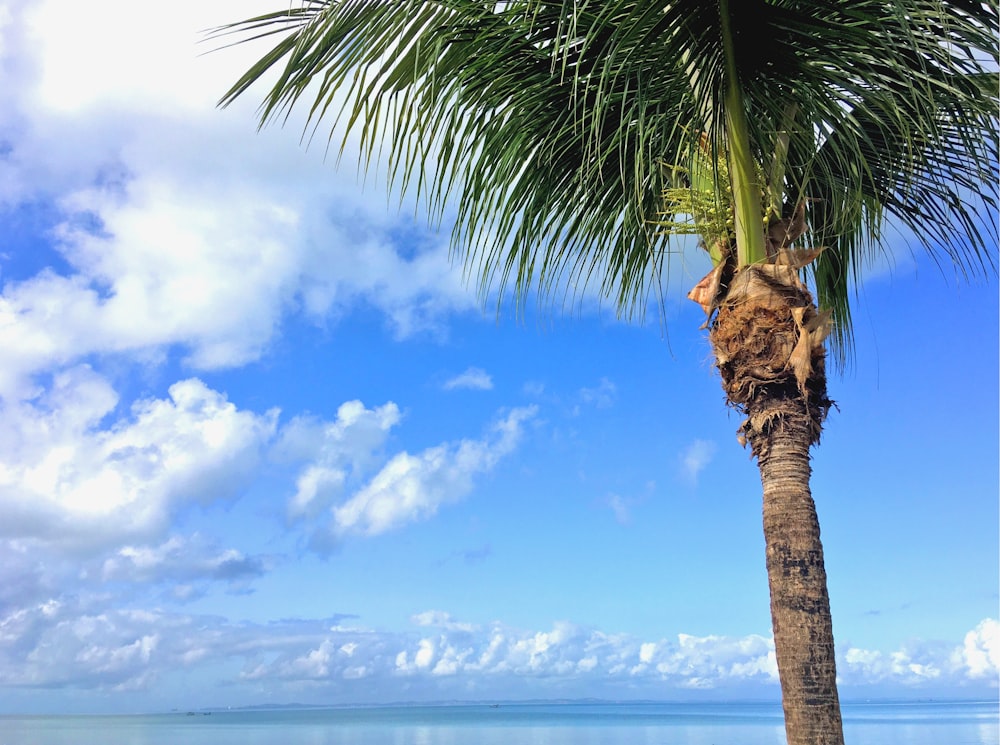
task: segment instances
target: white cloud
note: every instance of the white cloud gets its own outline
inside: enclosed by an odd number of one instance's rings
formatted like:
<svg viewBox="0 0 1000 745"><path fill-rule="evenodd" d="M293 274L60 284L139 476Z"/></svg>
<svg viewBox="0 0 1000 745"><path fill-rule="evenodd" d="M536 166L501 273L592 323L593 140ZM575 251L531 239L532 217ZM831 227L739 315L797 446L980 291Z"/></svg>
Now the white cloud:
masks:
<svg viewBox="0 0 1000 745"><path fill-rule="evenodd" d="M666 678L674 678L681 676L685 687L699 688L712 687L726 681L742 681L749 680L777 682L777 669L773 643L770 639L755 635L743 637L731 637L713 636L699 637L680 633L676 645L659 643L653 648L646 647L640 650L640 666L631 670L632 674L647 672L647 665Z"/></svg>
<svg viewBox="0 0 1000 745"><path fill-rule="evenodd" d="M265 573L269 567L266 558L246 555L237 549L217 549L199 535L186 538L176 535L157 545L127 545L118 549L102 563L101 580L122 581L136 583L151 583L164 580L172 582L188 582L202 580L225 582L235 586L241 586ZM184 599L194 592L194 588L186 584L180 586L178 599Z"/></svg>
<svg viewBox="0 0 1000 745"><path fill-rule="evenodd" d="M566 622L556 622L549 631L523 631L495 623L470 635L464 626L452 633L445 631L437 637L420 639L416 647L397 653L396 670L409 675L419 674L423 668L435 671L446 668L450 675L462 674L491 677L512 675L525 678L552 678L613 681L628 687L639 685L659 686L665 683L679 687L715 687L752 680L772 685L777 681L773 647L769 640L756 636L739 638L678 636L678 641L644 642L627 634L611 635Z"/></svg>
<svg viewBox="0 0 1000 745"><path fill-rule="evenodd" d="M89 613L66 603L52 601L20 610L0 620L3 642L0 646L0 684L38 686L70 685L86 688L130 689L150 684L156 676L150 668L161 649L162 635L150 627L151 614L140 612L118 613Z"/></svg>
<svg viewBox="0 0 1000 745"><path fill-rule="evenodd" d="M942 663L947 663L948 654L941 655L942 649L937 650L933 653L915 653L907 647L891 652L853 648L846 649L838 674L839 681L854 684L869 684L893 682L912 687L930 682L941 677L946 668L942 667Z"/></svg>
<svg viewBox="0 0 1000 745"><path fill-rule="evenodd" d="M416 614L411 617L411 622L419 626L431 626L453 631L462 631L471 632L477 630L477 627L471 624L458 622L453 619L449 613L436 610L430 610Z"/></svg>
<svg viewBox="0 0 1000 745"><path fill-rule="evenodd" d="M82 690L145 689L153 693L172 670L183 669L216 676L236 698L247 695L246 684L264 684L274 700L294 695L305 682L356 701L377 693L389 697L415 693L426 700L473 690L498 693L516 677L518 689L553 695L568 691L634 697L687 689L720 690L752 684L778 690L772 640L754 634L740 637L679 635L674 639L647 640L628 634L610 634L568 622L556 622L547 630L521 629L497 622L481 627L457 621L445 611L431 611L413 616L422 628L435 628L434 634L420 635L344 627L338 619L275 621L267 624L235 623L221 618L152 611L107 609L72 598L51 598L0 612L0 686L72 686ZM960 646L925 643L893 652L850 649L838 662L848 685L897 684L917 690L931 686L958 688L980 681L977 669L948 662ZM880 666L876 675L858 676L858 667ZM987 619L970 633L977 634L997 622ZM233 662L243 666L237 675L220 671L233 669ZM348 687L346 681L363 681L365 685Z"/></svg>
<svg viewBox="0 0 1000 745"><path fill-rule="evenodd" d="M399 408L392 402L369 410L361 401L353 400L343 404L338 408L336 420L323 421L307 416L296 417L283 427L279 439L272 451L273 457L280 461L303 461L308 462L296 478L296 492L290 501L289 512L293 517L313 517L335 500L352 477L359 478L375 463L391 430L401 419Z"/></svg>
<svg viewBox="0 0 1000 745"><path fill-rule="evenodd" d="M657 644L648 642L640 645L639 659L641 664L648 664L652 662L656 649Z"/></svg>
<svg viewBox="0 0 1000 745"><path fill-rule="evenodd" d="M132 105L169 111L178 105L187 110L206 110L219 97L211 95L212 87L223 85L228 79L218 64L206 64L196 56L206 50L197 46L199 29L192 26L193 14L175 11L168 7L151 8L142 25L156 33L123 33L116 23L94 23L93 6L89 9L74 3L42 2L33 4L28 15L33 39L42 47L42 60L38 90L38 102L50 110L77 113L99 105ZM210 26L233 18L232 11L240 5L216 3L214 7L204 5L197 24ZM107 19L127 18L135 9L124 0L103 0L94 4ZM266 9L267 3L245 2L240 12Z"/></svg>
<svg viewBox="0 0 1000 745"><path fill-rule="evenodd" d="M681 470L684 479L692 485L696 484L701 473L711 461L716 451L715 443L708 441L696 439L682 451L680 458Z"/></svg>
<svg viewBox="0 0 1000 745"><path fill-rule="evenodd" d="M985 619L966 634L962 648L961 661L967 669L970 677L975 678L989 678L996 680L1000 670L1000 622L994 619Z"/></svg>
<svg viewBox="0 0 1000 745"><path fill-rule="evenodd" d="M61 227L59 249L72 268L69 274L47 272L5 285L0 301L0 340L7 352L7 363L0 377L0 396L22 395L29 375L92 353L136 353L177 345L188 349L187 363L199 369L237 366L259 357L267 348L285 316L299 309L318 322L339 316L361 302L379 307L400 336L435 328L442 314L475 306L448 263L444 238L408 259L401 258L387 236L388 225L356 218L352 236L329 220L327 202L343 202L331 187L318 187L314 202L300 194L286 194L256 173L213 174L188 184L189 174L169 172L160 162L145 169L133 163L128 181L120 187L88 187L60 200L70 220ZM211 162L199 165L211 173Z"/></svg>
<svg viewBox="0 0 1000 745"><path fill-rule="evenodd" d="M650 481L646 483L644 492L638 496L625 497L613 493L601 500L600 504L610 509L617 523L623 526L631 526L633 519L633 510L647 500L653 493L655 489L655 482Z"/></svg>
<svg viewBox="0 0 1000 745"><path fill-rule="evenodd" d="M262 472L264 452L281 468L268 475L295 479L288 511L293 518L314 520L331 508L337 532L371 535L434 514L441 505L465 498L477 479L517 447L525 423L535 415L534 407L515 409L493 424L483 439L446 443L414 455L400 452L385 461L384 447L390 431L402 418L395 403L369 408L358 400L341 404L332 422L301 415L279 428L277 409L261 414L239 408L195 378L170 385L168 397L141 399L122 413L117 394L105 379L84 365L57 374L48 389L34 400L0 403L6 427L0 430L0 539L33 540L61 552L80 551L95 557L110 551L98 573L106 579L141 578L151 582L170 577L178 600L197 596L199 581L245 583L264 572L269 562L196 539L166 538L173 520L185 506L239 498ZM356 489L344 502L344 490Z"/></svg>
<svg viewBox="0 0 1000 745"><path fill-rule="evenodd" d="M632 521L631 508L633 502L622 497L616 494L612 494L607 499L606 503L613 513L616 521L621 525L626 526L630 525Z"/></svg>
<svg viewBox="0 0 1000 745"><path fill-rule="evenodd" d="M545 391L545 387L544 383L537 381L527 381L522 387L523 392L527 395L536 398L541 397Z"/></svg>
<svg viewBox="0 0 1000 745"><path fill-rule="evenodd" d="M917 688L936 683L962 687L975 684L986 684L996 688L1000 671L1000 622L987 618L966 634L961 645L957 646L939 641L910 640L895 651L867 650L849 646L844 652L838 668L841 682L852 685L896 684L910 688Z"/></svg>
<svg viewBox="0 0 1000 745"><path fill-rule="evenodd" d="M470 367L462 373L457 376L450 379L443 384L443 389L448 390L461 389L484 390L491 390L493 387L492 377L482 369L475 367Z"/></svg>
<svg viewBox="0 0 1000 745"><path fill-rule="evenodd" d="M294 131L255 132L252 100L220 113L213 104L261 49L239 48L200 57L198 30L251 12L246 3L174 3L154 10L157 34L122 34L113 24L95 23L94 18L127 16L133 10L120 0L91 3L84 14L78 3L51 0L13 8L0 34L0 90L5 91L0 120L0 141L10 148L0 160L0 204L13 208L32 201L55 205L60 215L53 246L65 261L56 269L9 279L0 296L0 344L5 350L0 397L29 396L31 375L93 353L150 353L175 345L187 350L187 362L199 370L240 365L264 354L287 315L301 312L319 324L336 319L361 303L377 308L399 336L440 329L443 315L477 306L448 255L446 238L415 229L405 230L406 244L400 246L384 201L362 195L353 173L338 174L317 152L303 152ZM87 53L69 53L84 44Z"/></svg>
<svg viewBox="0 0 1000 745"><path fill-rule="evenodd" d="M338 533L354 532L369 535L377 535L406 523L425 518L435 513L441 505L462 499L472 490L474 478L491 470L501 458L512 452L520 439L524 423L535 416L537 410L534 406L514 409L503 419L496 423L486 437L480 440L463 440L430 448L416 455L403 452L394 456L371 481L344 503L333 509L335 528Z"/></svg>
<svg viewBox="0 0 1000 745"><path fill-rule="evenodd" d="M84 365L56 375L51 389L36 401L5 404L0 411L6 424L0 436L0 536L57 542L62 547L156 535L166 528L170 514L183 504L210 502L235 496L256 471L261 449L275 431L277 411L261 415L241 410L195 378L172 384L168 398L137 400L127 416L114 416L117 396L106 381Z"/></svg>
<svg viewBox="0 0 1000 745"><path fill-rule="evenodd" d="M135 595L109 599L102 582L171 584L175 599L192 599L205 582L240 583L266 571L268 560L204 538L176 536L170 522L188 506L235 498L259 475L262 452L295 467L290 513L309 520L338 503L334 519L342 531L374 534L432 514L443 504L466 497L477 479L513 450L534 409L515 410L484 437L393 456L370 481L401 414L393 402L369 409L356 400L342 405L333 421L299 416L279 430L277 412L245 411L195 377L132 404L91 366L156 362L177 349L195 370L239 366L266 353L291 314L325 325L363 304L380 312L396 335L440 331L442 318L477 305L448 258L446 239L387 216L379 184L362 194L350 168L338 175L317 150L303 153L295 130L255 133L251 99L221 113L212 105L249 62L248 51L232 50L199 58L196 29L273 8L273 2L168 3L148 10L140 33L127 34L100 19L134 18L135 7L120 0L46 0L0 4L0 209L15 211L30 202L54 211L50 245L39 246L40 272L11 260L7 244L0 245L0 349L0 630L0 685L79 690L153 690L173 672L196 669L203 680L222 675L238 697L256 680L276 691L298 691L302 683L352 684L351 695L370 700L405 678L435 695L449 679L462 686L506 675L585 684L723 685L728 681L770 680L773 655L761 638L684 637L653 641L561 623L542 630L466 624L439 610L413 616L425 637L348 628L331 619L257 624L143 609ZM968 682L995 679L998 665L997 622L986 619L959 645L910 645L894 652L848 649L844 670L852 680ZM613 382L580 391L583 403L609 407L617 394ZM705 464L686 465L694 480Z"/></svg>

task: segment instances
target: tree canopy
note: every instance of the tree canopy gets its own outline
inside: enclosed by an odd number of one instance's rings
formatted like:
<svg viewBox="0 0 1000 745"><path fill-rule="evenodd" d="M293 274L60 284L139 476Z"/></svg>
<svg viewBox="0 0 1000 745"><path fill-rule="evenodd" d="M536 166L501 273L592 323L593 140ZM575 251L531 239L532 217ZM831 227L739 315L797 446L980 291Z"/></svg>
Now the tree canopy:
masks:
<svg viewBox="0 0 1000 745"><path fill-rule="evenodd" d="M663 195L703 152L724 153L736 145L723 122L726 116L741 116L749 158L756 166L765 219L808 204L808 245L826 248L812 267L820 304L834 311L834 344L841 357L850 349L850 287L863 263L896 239L889 227L963 273L996 272L998 2L970 0L696 0L646 1L306 0L293 6L217 30L245 40L276 35L279 41L222 98L227 105L273 68L278 73L261 109L261 124L282 118L302 99L308 106L310 135L325 121L335 149L356 131L367 162L384 155L396 186L417 188L435 218L452 202L458 208L452 244L484 292L512 288L521 299L532 287L548 297L596 284L626 316L644 308L666 265L670 244L670 204Z"/></svg>

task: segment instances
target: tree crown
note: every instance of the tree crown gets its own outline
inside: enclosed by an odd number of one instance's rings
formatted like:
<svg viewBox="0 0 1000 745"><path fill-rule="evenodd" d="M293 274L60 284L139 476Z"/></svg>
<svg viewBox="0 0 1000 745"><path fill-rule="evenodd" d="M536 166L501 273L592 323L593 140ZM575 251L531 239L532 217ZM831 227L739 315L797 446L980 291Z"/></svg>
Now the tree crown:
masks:
<svg viewBox="0 0 1000 745"><path fill-rule="evenodd" d="M629 1L305 0L295 6L218 29L246 40L275 36L279 40L221 99L227 105L273 68L278 74L261 107L261 126L305 104L311 129L328 120L333 144L357 131L367 166L386 151L390 176L399 187L414 186L436 219L453 199L457 212L452 244L484 294L512 287L519 302L534 288L544 297L569 296L595 282L625 317L643 309L667 267L675 214L708 198L724 206L731 179L727 168L708 168L740 145L755 165L746 175L761 195L762 229L804 207L810 230L796 240L825 248L811 268L821 304L835 313L834 343L842 361L851 345L849 291L865 259L887 247L886 225L894 226L963 275L997 272L997 0L716 0ZM742 120L739 142L725 119L736 111ZM693 191L687 208L678 189Z"/></svg>

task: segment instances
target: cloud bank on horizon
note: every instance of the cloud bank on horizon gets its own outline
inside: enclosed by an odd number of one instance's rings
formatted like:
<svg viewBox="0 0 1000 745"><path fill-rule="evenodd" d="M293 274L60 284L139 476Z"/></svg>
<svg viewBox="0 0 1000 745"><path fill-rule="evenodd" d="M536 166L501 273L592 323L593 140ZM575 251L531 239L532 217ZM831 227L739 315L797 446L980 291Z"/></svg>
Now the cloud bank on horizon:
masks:
<svg viewBox="0 0 1000 745"><path fill-rule="evenodd" d="M308 620L285 619L263 624L235 623L224 619L153 610L96 610L78 602L49 600L4 619L5 637L15 636L26 642L0 646L0 684L6 688L54 689L69 688L100 691L173 690L177 677L190 670L224 664L233 670L222 686L210 691L204 705L231 705L272 701L276 691L317 702L419 701L511 697L511 693L646 698L685 695L692 696L753 690L775 693L778 679L772 640L755 634L739 637L677 635L670 639L643 640L627 634L611 634L560 620L544 630L517 629L498 621L483 625L458 622L442 610L414 614L409 628L391 633L355 625L350 616ZM960 646L910 644L888 653L849 647L838 654L841 689L853 693L885 684L895 695L948 691L957 696L995 678L1000 661L1000 623L986 619L968 633Z"/></svg>
<svg viewBox="0 0 1000 745"><path fill-rule="evenodd" d="M375 314L382 334L400 343L445 339L454 318L475 318L479 303L449 259L447 238L387 210L379 188L361 189L350 167L337 172L287 131L255 132L251 101L220 113L214 102L251 58L241 50L199 56L197 31L272 7L268 2L173 3L144 10L143 30L131 35L93 18L135 17L130 3L15 2L0 7L0 217L8 228L0 248L0 420L0 687L17 694L10 705L39 706L40 696L74 692L151 693L188 672L229 704L248 698L338 695L353 700L494 696L517 689L540 695L659 695L664 689L694 691L744 684L775 686L773 646L767 637L677 634L657 640L558 620L543 629L504 621L474 624L419 606L405 629L365 629L346 615L298 618L295 607L266 621L241 621L220 610L187 612L185 604L252 593L276 570L305 554L333 557L348 543L391 539L476 496L477 488L518 457L536 432L570 441L578 421L613 408L621 392L607 376L582 382L560 402L545 383L525 374L520 384L534 401L511 397L434 434L411 436L407 400L339 400L333 415L247 404L206 380L246 370L279 354L292 326L326 331L360 309ZM991 686L1000 668L1000 628L995 620L977 618L962 641L907 643L893 651L847 647L839 651L844 685L906 688ZM253 517L292 540L241 544L221 518L264 487L280 508ZM502 396L498 373L472 365L417 383L462 396ZM684 482L697 486L716 453L715 443L697 438L675 454ZM615 494L606 502L623 529L632 523L637 500Z"/></svg>

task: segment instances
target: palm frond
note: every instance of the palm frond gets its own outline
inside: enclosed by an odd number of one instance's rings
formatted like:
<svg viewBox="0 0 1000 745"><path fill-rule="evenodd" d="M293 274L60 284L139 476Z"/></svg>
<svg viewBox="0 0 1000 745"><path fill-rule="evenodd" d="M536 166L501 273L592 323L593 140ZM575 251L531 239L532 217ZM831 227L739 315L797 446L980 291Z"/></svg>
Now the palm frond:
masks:
<svg viewBox="0 0 1000 745"><path fill-rule="evenodd" d="M705 142L714 156L728 152L725 118L738 108L745 121L748 155L761 169L771 211L787 210L807 199L812 243L828 247L813 270L820 301L836 313L835 345L842 361L850 347L850 288L868 257L887 248L883 228L887 220L906 230L936 256L969 274L996 272L997 146L997 0L673 0L668 3L632 0L511 0L501 3L470 0L314 0L218 30L221 38L259 39L277 34L278 42L221 99L228 104L273 69L278 74L261 107L261 123L284 118L293 107L306 105L311 129L327 121L330 138L342 148L348 132L359 132L366 166L384 153L397 187L413 186L435 218L453 201L458 214L452 244L484 293L512 288L520 302L534 288L544 297L568 296L593 283L626 315L642 310L665 267L669 238L655 224L663 219L664 162L690 169Z"/></svg>

